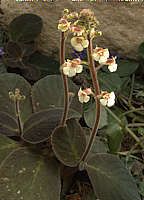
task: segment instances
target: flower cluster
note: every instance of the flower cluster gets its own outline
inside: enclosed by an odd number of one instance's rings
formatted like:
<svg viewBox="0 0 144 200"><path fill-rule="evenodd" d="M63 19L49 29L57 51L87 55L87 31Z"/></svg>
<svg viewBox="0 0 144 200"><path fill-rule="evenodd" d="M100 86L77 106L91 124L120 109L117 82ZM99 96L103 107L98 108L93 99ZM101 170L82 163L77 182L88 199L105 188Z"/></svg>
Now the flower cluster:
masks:
<svg viewBox="0 0 144 200"><path fill-rule="evenodd" d="M81 61L81 59L77 58L72 60L67 59L67 62L66 62L62 65L63 73L69 77L75 76L77 72L78 73L81 73L83 69L83 67L84 66L80 65Z"/></svg>
<svg viewBox="0 0 144 200"><path fill-rule="evenodd" d="M69 9L65 9L63 17L59 20L58 29L62 31L62 32L66 32L68 33L70 32L75 36L71 38L71 44L74 49L74 53L72 53L73 58L77 53L78 56L72 60L67 59L62 65L61 68L63 72L63 74L69 76L67 77L72 77L76 75L76 73L81 73L83 69L82 63L85 55L79 53L84 51L85 48L88 48L89 44L89 40L87 36L89 34L91 41L96 35L100 35L103 34L99 31L95 30L96 26L99 24L93 12L88 9L85 9L81 11L79 15L75 12L69 13ZM114 72L117 70L116 57L109 58L110 54L108 49L104 49L100 47L96 46L96 47L93 51L92 56L95 61L99 62L100 65L108 65L108 68L110 72ZM100 101L102 105L110 107L115 104L115 96L114 92L109 93L105 91L102 91L100 95L97 95L100 97ZM89 101L91 93L95 98L94 94L95 95L90 88L83 90L80 88L78 95L79 100L82 104L83 102L87 103Z"/></svg>
<svg viewBox="0 0 144 200"><path fill-rule="evenodd" d="M103 106L107 106L110 107L114 105L115 103L115 96L114 92L109 93L106 91L102 91L100 95L99 94L100 102ZM78 97L80 102L83 103L85 102L86 103L90 100L90 96L87 95L91 95L91 93L94 97L94 94L91 89L92 88L88 88L84 90L83 91L80 87L78 94Z"/></svg>
<svg viewBox="0 0 144 200"><path fill-rule="evenodd" d="M97 61L101 64L108 65L108 68L110 72L115 72L117 69L117 65L115 61L116 57L109 58L109 53L108 49L104 49L96 46L97 47L93 50L93 54L92 55L95 61Z"/></svg>

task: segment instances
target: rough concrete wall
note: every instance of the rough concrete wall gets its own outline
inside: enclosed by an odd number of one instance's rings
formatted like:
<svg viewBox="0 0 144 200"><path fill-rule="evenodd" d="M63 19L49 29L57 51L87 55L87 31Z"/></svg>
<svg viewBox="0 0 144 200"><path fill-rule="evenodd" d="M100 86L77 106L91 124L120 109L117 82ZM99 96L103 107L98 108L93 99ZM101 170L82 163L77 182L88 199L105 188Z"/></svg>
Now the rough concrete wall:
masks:
<svg viewBox="0 0 144 200"><path fill-rule="evenodd" d="M43 52L49 55L54 55L58 61L59 59L59 51L60 37L60 33L57 28L58 21L62 15L63 8L67 8L71 11L75 11L79 12L81 9L88 8L95 12L96 17L100 23L98 29L104 32L102 36L94 39L93 44L93 48L97 44L98 46L108 48L112 53L116 53L122 56L126 56L130 58L137 58L137 49L140 43L144 41L144 6L144 2L133 3L117 2L107 2L103 3L93 2L72 2L72 0L57 0L54 2L41 2L41 0L37 1L33 0L34 1L29 3L23 2L18 2L15 0L2 0L1 7L5 13L3 17L3 21L7 24L15 17L21 14L26 13L31 13L39 15L43 20L43 29L41 35L37 38L38 48ZM70 39L66 40L66 58L71 54L71 50Z"/></svg>

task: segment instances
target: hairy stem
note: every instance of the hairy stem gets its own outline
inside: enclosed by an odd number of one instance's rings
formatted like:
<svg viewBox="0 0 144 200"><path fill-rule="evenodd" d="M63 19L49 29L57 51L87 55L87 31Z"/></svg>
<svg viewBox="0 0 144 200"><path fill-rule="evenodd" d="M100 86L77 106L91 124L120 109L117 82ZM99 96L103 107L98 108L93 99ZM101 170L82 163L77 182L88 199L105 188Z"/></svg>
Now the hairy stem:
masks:
<svg viewBox="0 0 144 200"><path fill-rule="evenodd" d="M65 99L64 100L64 110L63 115L61 121L61 125L64 126L66 122L68 112L69 102L68 87L68 82L66 74L65 76L62 70L61 71L61 75L63 80L64 90ZM62 67L63 62L64 64L65 58L65 39L64 32L62 32L61 35L61 39L60 54L60 64Z"/></svg>
<svg viewBox="0 0 144 200"><path fill-rule="evenodd" d="M91 72L92 80L95 92L95 97L100 94L99 89L98 81L97 76L97 71L96 73L94 62L92 56L92 41L89 34L88 34L87 38L89 42L89 45L87 50L89 62L90 72ZM100 119L100 115L101 111L100 106L100 100L97 98L95 98L96 104L97 113L96 115L96 119L91 135L85 151L83 155L82 160L83 161L85 160L91 148L94 141L95 137L97 133L99 123Z"/></svg>
<svg viewBox="0 0 144 200"><path fill-rule="evenodd" d="M16 115L17 117L19 129L19 135L22 135L23 130L23 126L21 121L20 112L19 104L19 100L16 99L15 104Z"/></svg>

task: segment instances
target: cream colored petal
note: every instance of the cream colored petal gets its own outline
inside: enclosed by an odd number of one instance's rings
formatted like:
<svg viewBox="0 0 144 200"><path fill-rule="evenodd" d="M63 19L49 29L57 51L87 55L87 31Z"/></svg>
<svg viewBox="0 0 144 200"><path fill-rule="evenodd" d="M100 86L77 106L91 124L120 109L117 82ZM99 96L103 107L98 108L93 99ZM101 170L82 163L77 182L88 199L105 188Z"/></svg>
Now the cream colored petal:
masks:
<svg viewBox="0 0 144 200"><path fill-rule="evenodd" d="M71 68L70 66L69 75L67 76L72 77L76 75L76 68Z"/></svg>
<svg viewBox="0 0 144 200"><path fill-rule="evenodd" d="M90 100L90 96L85 96L84 99L85 104L86 103Z"/></svg>
<svg viewBox="0 0 144 200"><path fill-rule="evenodd" d="M77 44L76 37L73 37L71 40L71 44L74 48Z"/></svg>
<svg viewBox="0 0 144 200"><path fill-rule="evenodd" d="M92 56L95 61L99 61L100 56L98 54L94 53L93 52Z"/></svg>
<svg viewBox="0 0 144 200"><path fill-rule="evenodd" d="M79 96L79 100L82 104L84 101L84 97L83 96Z"/></svg>
<svg viewBox="0 0 144 200"><path fill-rule="evenodd" d="M82 89L80 88L78 92L78 96L81 96L82 93Z"/></svg>
<svg viewBox="0 0 144 200"><path fill-rule="evenodd" d="M83 66L81 65L77 65L76 72L77 73L81 73L83 69Z"/></svg>
<svg viewBox="0 0 144 200"><path fill-rule="evenodd" d="M109 99L107 103L107 106L110 107L114 105L115 104L115 100L113 99Z"/></svg>
<svg viewBox="0 0 144 200"><path fill-rule="evenodd" d="M115 72L117 69L117 64L113 64L115 65L109 65L108 68L110 72Z"/></svg>
<svg viewBox="0 0 144 200"><path fill-rule="evenodd" d="M105 99L100 99L100 103L104 106L108 105L107 104L107 100Z"/></svg>
<svg viewBox="0 0 144 200"><path fill-rule="evenodd" d="M63 72L65 75L69 75L69 72L70 68L69 67L65 67L63 68Z"/></svg>
<svg viewBox="0 0 144 200"><path fill-rule="evenodd" d="M89 41L87 40L83 40L82 43L83 47L86 48L88 47L89 43Z"/></svg>
<svg viewBox="0 0 144 200"><path fill-rule="evenodd" d="M79 45L74 46L74 49L79 52L83 51L83 47L80 43Z"/></svg>
<svg viewBox="0 0 144 200"><path fill-rule="evenodd" d="M101 64L106 62L107 61L107 57L103 56L100 56L99 63Z"/></svg>

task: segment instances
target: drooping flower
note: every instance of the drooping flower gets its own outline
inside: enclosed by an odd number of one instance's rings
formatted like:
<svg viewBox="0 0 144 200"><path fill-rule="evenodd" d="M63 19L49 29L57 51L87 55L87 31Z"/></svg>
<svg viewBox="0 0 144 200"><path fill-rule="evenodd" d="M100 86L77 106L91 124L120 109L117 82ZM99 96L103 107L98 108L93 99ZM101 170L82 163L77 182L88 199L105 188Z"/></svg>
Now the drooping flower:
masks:
<svg viewBox="0 0 144 200"><path fill-rule="evenodd" d="M65 18L61 18L59 21L58 28L60 30L63 32L67 31L68 30L71 23L72 22L68 22Z"/></svg>
<svg viewBox="0 0 144 200"><path fill-rule="evenodd" d="M83 67L84 66L80 65L81 61L79 58L78 58L71 60L66 60L68 61L64 63L63 66L63 73L69 77L72 77L76 75L76 73L81 73L83 69Z"/></svg>
<svg viewBox="0 0 144 200"><path fill-rule="evenodd" d="M93 50L93 54L92 55L95 61L97 61L101 64L105 63L106 62L108 57L109 57L109 53L108 49L104 49L96 46L97 47Z"/></svg>
<svg viewBox="0 0 144 200"><path fill-rule="evenodd" d="M114 105L115 103L115 96L114 92L109 93L106 91L102 91L100 97L101 95L101 97L100 101L103 106L107 106L110 107Z"/></svg>
<svg viewBox="0 0 144 200"><path fill-rule="evenodd" d="M6 54L5 53L3 50L4 50L4 47L0 47L0 55Z"/></svg>
<svg viewBox="0 0 144 200"><path fill-rule="evenodd" d="M108 58L105 64L108 65L108 68L110 72L115 72L117 69L117 65L115 61L116 57L114 58L113 56L112 58Z"/></svg>
<svg viewBox="0 0 144 200"><path fill-rule="evenodd" d="M92 92L91 88L86 88L88 89L82 90L81 87L78 93L78 96L79 100L81 103L85 102L86 103L90 100L90 96L87 96L93 93Z"/></svg>
<svg viewBox="0 0 144 200"><path fill-rule="evenodd" d="M83 49L88 47L89 43L88 40L83 37L73 37L71 40L71 44L74 48L75 50L81 52L79 51L83 51Z"/></svg>

